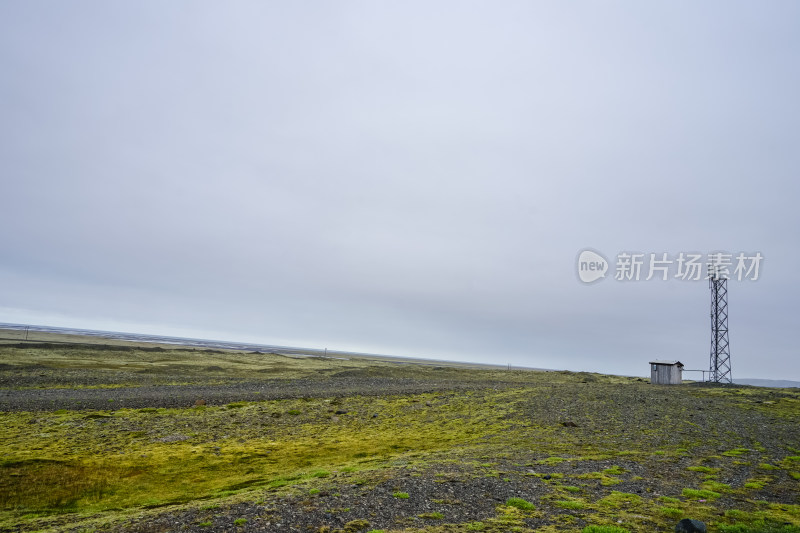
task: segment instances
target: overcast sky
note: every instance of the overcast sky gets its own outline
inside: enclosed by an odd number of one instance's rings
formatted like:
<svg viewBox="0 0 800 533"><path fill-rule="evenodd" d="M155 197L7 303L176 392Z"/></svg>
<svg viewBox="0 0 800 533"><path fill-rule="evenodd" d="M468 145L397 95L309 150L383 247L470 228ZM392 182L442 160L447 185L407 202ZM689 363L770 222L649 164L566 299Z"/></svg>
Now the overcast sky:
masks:
<svg viewBox="0 0 800 533"><path fill-rule="evenodd" d="M59 1L6 0L0 3L0 321L112 330L648 376L650 359L680 359L689 368L708 368L710 338L708 281L655 280L614 280L618 253L762 253L758 280L729 280L732 375L800 380L798 349L800 190L800 2L772 2L346 1L337 2ZM589 246L611 261L606 278L586 285L577 276L576 257Z"/></svg>

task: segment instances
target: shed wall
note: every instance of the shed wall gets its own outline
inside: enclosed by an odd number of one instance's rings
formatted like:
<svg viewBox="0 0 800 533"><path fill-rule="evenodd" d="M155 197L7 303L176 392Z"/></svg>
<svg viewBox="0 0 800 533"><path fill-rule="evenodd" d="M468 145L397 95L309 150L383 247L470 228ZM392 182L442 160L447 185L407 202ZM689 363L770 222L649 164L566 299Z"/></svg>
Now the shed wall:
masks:
<svg viewBox="0 0 800 533"><path fill-rule="evenodd" d="M662 365L651 365L651 383L656 384L682 384L682 377L681 368L677 365Z"/></svg>

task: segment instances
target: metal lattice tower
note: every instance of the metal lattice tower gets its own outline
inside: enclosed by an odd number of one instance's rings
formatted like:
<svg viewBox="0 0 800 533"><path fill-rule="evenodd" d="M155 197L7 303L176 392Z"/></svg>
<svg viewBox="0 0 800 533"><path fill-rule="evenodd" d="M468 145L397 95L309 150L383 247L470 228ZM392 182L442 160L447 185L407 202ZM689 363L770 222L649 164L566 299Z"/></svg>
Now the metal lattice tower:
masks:
<svg viewBox="0 0 800 533"><path fill-rule="evenodd" d="M709 286L711 290L711 341L709 377L709 381L719 383L732 383L728 330L727 276L722 273L717 265L709 265Z"/></svg>

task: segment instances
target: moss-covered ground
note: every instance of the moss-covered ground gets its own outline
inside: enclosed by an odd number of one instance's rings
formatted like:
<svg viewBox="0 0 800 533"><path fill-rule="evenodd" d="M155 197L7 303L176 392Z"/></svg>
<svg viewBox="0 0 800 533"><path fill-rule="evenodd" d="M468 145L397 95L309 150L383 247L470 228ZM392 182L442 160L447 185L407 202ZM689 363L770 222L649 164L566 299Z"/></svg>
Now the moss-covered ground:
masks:
<svg viewBox="0 0 800 533"><path fill-rule="evenodd" d="M231 402L220 406L198 401L180 408L116 408L84 410L41 408L0 412L0 530L251 531L443 532L448 531L581 531L596 526L635 532L671 531L678 520L689 517L705 521L712 532L800 531L800 393L796 390L704 385L654 386L641 379L581 373L513 371L418 367L392 364L175 349L60 347L40 345L0 347L0 393L7 396L24 391L76 386L138 388L169 384L177 390L188 382L222 386L238 381L312 380L335 384L337 379L385 378L464 384L424 393L397 394L378 391L345 397L315 394L307 387L302 398Z"/></svg>

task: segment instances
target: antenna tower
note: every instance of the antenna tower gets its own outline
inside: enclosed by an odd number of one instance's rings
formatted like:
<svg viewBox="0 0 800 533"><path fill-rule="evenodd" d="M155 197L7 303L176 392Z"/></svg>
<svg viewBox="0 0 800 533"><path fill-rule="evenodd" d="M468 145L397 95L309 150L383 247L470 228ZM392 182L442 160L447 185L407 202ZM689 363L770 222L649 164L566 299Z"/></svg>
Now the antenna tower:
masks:
<svg viewBox="0 0 800 533"><path fill-rule="evenodd" d="M719 383L732 383L728 330L727 273L723 272L718 265L709 264L709 286L711 290L711 340L709 381Z"/></svg>

